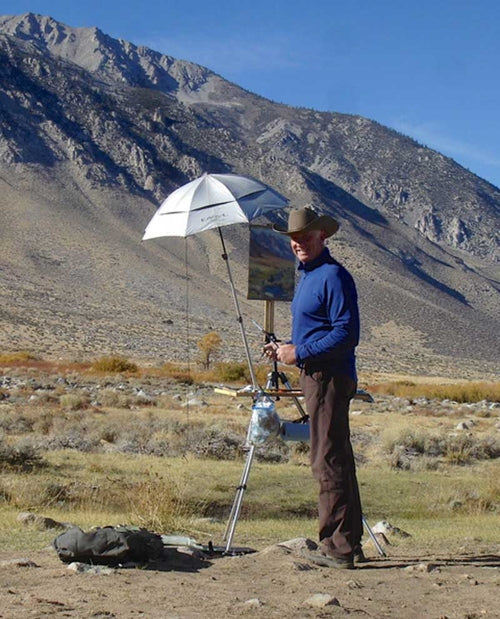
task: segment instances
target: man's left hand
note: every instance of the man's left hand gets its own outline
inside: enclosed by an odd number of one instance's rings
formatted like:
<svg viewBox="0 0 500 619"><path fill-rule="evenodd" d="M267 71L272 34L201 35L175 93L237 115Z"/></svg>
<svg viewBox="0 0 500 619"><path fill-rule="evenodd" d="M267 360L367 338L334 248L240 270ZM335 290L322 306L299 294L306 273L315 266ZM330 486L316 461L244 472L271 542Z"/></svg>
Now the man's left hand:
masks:
<svg viewBox="0 0 500 619"><path fill-rule="evenodd" d="M279 344L276 352L276 356L277 360L284 364L291 365L295 364L296 360L296 349L295 345L291 344Z"/></svg>

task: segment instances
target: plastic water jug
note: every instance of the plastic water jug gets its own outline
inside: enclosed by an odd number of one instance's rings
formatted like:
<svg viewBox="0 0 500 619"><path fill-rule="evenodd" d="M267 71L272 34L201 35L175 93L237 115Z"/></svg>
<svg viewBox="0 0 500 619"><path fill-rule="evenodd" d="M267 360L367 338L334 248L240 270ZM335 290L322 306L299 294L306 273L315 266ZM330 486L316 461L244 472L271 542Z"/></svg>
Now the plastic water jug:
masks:
<svg viewBox="0 0 500 619"><path fill-rule="evenodd" d="M278 435L280 428L280 419L276 411L274 401L268 395L261 395L256 398L252 407L252 415L249 430L248 441L252 444L261 444L270 438Z"/></svg>

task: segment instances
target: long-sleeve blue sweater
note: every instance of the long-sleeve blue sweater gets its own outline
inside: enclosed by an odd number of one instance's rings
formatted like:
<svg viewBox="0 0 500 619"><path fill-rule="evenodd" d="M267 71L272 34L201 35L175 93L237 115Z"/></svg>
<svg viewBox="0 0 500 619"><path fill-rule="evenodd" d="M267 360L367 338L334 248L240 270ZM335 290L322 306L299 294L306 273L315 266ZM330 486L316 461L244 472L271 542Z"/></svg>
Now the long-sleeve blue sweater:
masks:
<svg viewBox="0 0 500 619"><path fill-rule="evenodd" d="M302 273L292 303L292 342L296 347L297 366L318 364L327 365L336 373L349 375L356 379L355 348L359 341L360 326L356 287L353 278L345 268L332 258L326 247L318 258L306 263L300 263L298 268Z"/></svg>

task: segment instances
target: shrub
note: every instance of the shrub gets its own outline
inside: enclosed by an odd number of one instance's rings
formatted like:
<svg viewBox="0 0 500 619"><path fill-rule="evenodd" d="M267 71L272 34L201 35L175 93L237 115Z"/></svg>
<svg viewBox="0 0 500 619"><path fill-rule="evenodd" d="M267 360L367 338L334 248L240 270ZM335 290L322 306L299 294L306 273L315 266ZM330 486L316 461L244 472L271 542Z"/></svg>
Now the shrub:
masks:
<svg viewBox="0 0 500 619"><path fill-rule="evenodd" d="M255 453L256 460L261 462L276 463L284 463L290 461L291 450L290 446L278 439L274 439L267 442L262 445L257 446Z"/></svg>
<svg viewBox="0 0 500 619"><path fill-rule="evenodd" d="M134 373L138 372L138 366L134 363L122 357L117 357L112 356L108 357L103 357L93 362L91 368L96 371L110 373L118 373L127 372Z"/></svg>
<svg viewBox="0 0 500 619"><path fill-rule="evenodd" d="M14 445L8 445L0 440L0 469L13 469L17 470L28 471L45 466L45 463L39 453L38 449L28 442L21 442Z"/></svg>
<svg viewBox="0 0 500 619"><path fill-rule="evenodd" d="M386 435L384 442L384 449L390 456L391 467L406 469L414 469L414 459L418 457L425 457L429 460L427 468L432 468L430 458L442 458L451 464L465 464L475 461L491 459L500 457L500 442L494 437L479 437L463 434L458 435L452 434L444 436L410 429L405 429L396 436Z"/></svg>
<svg viewBox="0 0 500 619"><path fill-rule="evenodd" d="M497 439L493 437L479 438L469 435L451 435L443 440L442 450L444 458L449 462L455 464L466 464L475 460L485 460L500 457L500 445Z"/></svg>
<svg viewBox="0 0 500 619"><path fill-rule="evenodd" d="M71 449L83 452L94 452L99 450L100 442L98 436L89 434L88 429L79 426L68 429L63 433L50 436L45 439L42 444L43 448L51 451L65 449Z"/></svg>
<svg viewBox="0 0 500 619"><path fill-rule="evenodd" d="M34 421L33 426L33 431L39 432L43 435L48 435L53 428L56 415L54 411L42 410L37 416ZM63 414L61 411L59 414Z"/></svg>
<svg viewBox="0 0 500 619"><path fill-rule="evenodd" d="M20 351L14 352L4 353L0 354L0 364L7 365L14 365L23 364L32 361L36 361L38 358L32 354L26 351Z"/></svg>
<svg viewBox="0 0 500 619"><path fill-rule="evenodd" d="M30 432L33 429L34 421L23 414L13 414L5 413L0 415L0 429L9 434L22 434Z"/></svg>
<svg viewBox="0 0 500 619"><path fill-rule="evenodd" d="M451 496L449 496L446 502L448 506L452 511L476 515L487 512L495 512L500 510L500 481L496 478L490 478L484 483L480 484L474 489L458 487Z"/></svg>
<svg viewBox="0 0 500 619"><path fill-rule="evenodd" d="M218 459L223 460L231 460L240 455L243 441L242 438L229 431L214 427L200 429L197 436L190 435L190 444L187 448L198 456Z"/></svg>
<svg viewBox="0 0 500 619"><path fill-rule="evenodd" d="M88 407L90 402L90 398L86 395L78 394L63 394L59 399L61 406L65 409L72 411L82 410Z"/></svg>
<svg viewBox="0 0 500 619"><path fill-rule="evenodd" d="M166 376L176 381L183 382L187 384L192 384L193 380L192 373L189 367L184 365L172 363L173 362L166 362L158 369L158 373L162 376Z"/></svg>
<svg viewBox="0 0 500 619"><path fill-rule="evenodd" d="M165 533L177 533L185 529L187 522L194 517L194 508L189 506L188 502L184 497L184 492L179 482L166 477L150 473L147 478L138 483L131 484L125 494L129 501L129 507L133 523L150 530Z"/></svg>
<svg viewBox="0 0 500 619"><path fill-rule="evenodd" d="M109 389L106 389L101 392L99 396L99 404L105 407L128 409L132 408L135 405L142 405L140 404L150 403L148 399L147 403L145 399L140 396L135 396L124 393L119 393Z"/></svg>
<svg viewBox="0 0 500 619"><path fill-rule="evenodd" d="M200 361L203 367L208 370L209 369L213 358L220 350L222 341L220 336L217 332L211 331L203 336L197 343L200 353Z"/></svg>
<svg viewBox="0 0 500 619"><path fill-rule="evenodd" d="M61 504L68 503L70 496L70 485L56 482L48 482L40 494L40 500L43 505L47 507L57 503Z"/></svg>
<svg viewBox="0 0 500 619"><path fill-rule="evenodd" d="M221 362L215 365L215 373L219 380L226 382L234 382L243 381L248 382L250 379L248 375L249 370L246 364L238 362Z"/></svg>
<svg viewBox="0 0 500 619"><path fill-rule="evenodd" d="M500 402L500 382L470 382L447 384L417 384L410 381L396 381L396 382L376 384L368 386L366 389L372 393L376 393L409 398L423 397L442 400L446 399L461 403L476 403L484 400L494 402Z"/></svg>

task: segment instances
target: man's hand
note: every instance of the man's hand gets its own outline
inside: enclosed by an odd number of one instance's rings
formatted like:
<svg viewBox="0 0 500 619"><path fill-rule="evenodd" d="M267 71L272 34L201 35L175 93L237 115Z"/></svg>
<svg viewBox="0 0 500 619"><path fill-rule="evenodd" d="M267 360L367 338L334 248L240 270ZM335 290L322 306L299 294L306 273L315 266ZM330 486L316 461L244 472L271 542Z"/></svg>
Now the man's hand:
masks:
<svg viewBox="0 0 500 619"><path fill-rule="evenodd" d="M278 348L278 343L273 341L268 343L264 345L263 350L263 354L267 357L272 360L277 360L277 355L276 355Z"/></svg>
<svg viewBox="0 0 500 619"><path fill-rule="evenodd" d="M282 363L290 365L295 364L296 360L295 349L295 345L291 344L281 344L274 342L270 342L264 346L263 352L269 359L278 361Z"/></svg>
<svg viewBox="0 0 500 619"><path fill-rule="evenodd" d="M285 364L290 365L295 364L296 360L296 349L295 345L291 344L282 344L277 346L276 355L277 360Z"/></svg>

